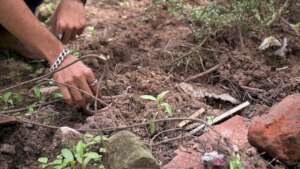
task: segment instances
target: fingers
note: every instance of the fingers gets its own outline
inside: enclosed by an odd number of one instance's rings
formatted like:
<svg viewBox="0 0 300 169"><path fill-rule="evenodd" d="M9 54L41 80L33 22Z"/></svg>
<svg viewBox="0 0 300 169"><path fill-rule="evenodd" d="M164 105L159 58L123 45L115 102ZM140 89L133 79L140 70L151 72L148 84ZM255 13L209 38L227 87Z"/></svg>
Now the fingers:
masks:
<svg viewBox="0 0 300 169"><path fill-rule="evenodd" d="M95 96L94 95L91 88L90 87L87 81L88 80L81 78L83 79L79 79L78 82L78 87L88 93L90 96L89 96L85 94L84 93L84 98L86 102L90 101L91 100L91 96Z"/></svg>
<svg viewBox="0 0 300 169"><path fill-rule="evenodd" d="M66 44L67 43L72 40L74 40L76 39L76 35L79 35L83 33L85 25L85 21L79 21L78 23L74 24L68 24L64 22L63 22L56 24L55 29L53 31L56 35L59 34L63 34L62 42Z"/></svg>
<svg viewBox="0 0 300 169"><path fill-rule="evenodd" d="M69 88L71 92L72 96L72 98L73 102L77 104L82 107L84 107L86 104L86 97L83 96L80 91L74 88ZM71 84L69 84L75 87L77 87Z"/></svg>
<svg viewBox="0 0 300 169"><path fill-rule="evenodd" d="M72 104L72 97L70 92L68 88L64 86L60 85L59 84L60 90L61 92L64 97L65 102L68 104Z"/></svg>
<svg viewBox="0 0 300 169"><path fill-rule="evenodd" d="M94 96L97 92L97 84L90 85L94 82L95 82L96 78L94 74L90 69L88 73L87 71L86 78L88 83L92 90L94 94Z"/></svg>

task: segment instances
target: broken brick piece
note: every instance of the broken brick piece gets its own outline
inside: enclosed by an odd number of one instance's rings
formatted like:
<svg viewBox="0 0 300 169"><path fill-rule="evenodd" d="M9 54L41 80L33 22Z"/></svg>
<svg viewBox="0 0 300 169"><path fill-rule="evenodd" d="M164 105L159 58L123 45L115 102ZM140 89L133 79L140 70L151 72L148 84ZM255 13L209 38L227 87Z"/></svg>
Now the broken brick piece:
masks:
<svg viewBox="0 0 300 169"><path fill-rule="evenodd" d="M200 142L205 143L207 143L218 142L220 137L221 136L225 138L229 141L229 143L233 144L237 146L241 149L249 145L247 136L248 128L250 124L248 120L238 115L235 116L220 124L212 127L215 130L210 130L199 137Z"/></svg>
<svg viewBox="0 0 300 169"><path fill-rule="evenodd" d="M294 94L296 95L291 95L285 98L279 103L271 108L268 113L260 117L255 118L252 123L248 133L249 141L252 145L274 157L276 157L286 163L290 165L296 164L300 162L300 103L300 94Z"/></svg>
<svg viewBox="0 0 300 169"><path fill-rule="evenodd" d="M163 167L161 168L164 169L202 169L204 168L202 164L201 155L200 153L194 150L183 150L180 148L175 151L176 155L177 154L175 158Z"/></svg>

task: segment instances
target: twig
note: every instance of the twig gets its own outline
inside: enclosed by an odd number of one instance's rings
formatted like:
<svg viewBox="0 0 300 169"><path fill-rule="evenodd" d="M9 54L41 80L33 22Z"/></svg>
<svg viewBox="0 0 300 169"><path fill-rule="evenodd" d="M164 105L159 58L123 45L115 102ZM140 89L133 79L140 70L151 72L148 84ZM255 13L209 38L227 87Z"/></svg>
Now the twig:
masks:
<svg viewBox="0 0 300 169"><path fill-rule="evenodd" d="M209 124L205 121L200 119L182 118L167 118L163 119L159 119L149 122L150 121L146 122L138 123L127 126L121 127L114 127L99 129L74 129L80 132L105 132L116 131L133 128L138 127L143 127L153 122L156 123L167 122L174 121L189 120L205 124L206 125L209 127ZM23 123L27 123L43 127L49 127L47 128L57 129L61 127L51 125L47 125L35 122L33 122L27 119L18 118L19 122ZM0 115L1 116L6 116L7 118L7 115L1 114Z"/></svg>
<svg viewBox="0 0 300 169"><path fill-rule="evenodd" d="M205 44L208 39L208 37L205 37L201 42L200 44L195 47L192 47L191 51L183 55L178 58L177 58L170 63L165 66L170 66L174 65L174 64L188 56L194 52L194 49L200 48Z"/></svg>
<svg viewBox="0 0 300 169"><path fill-rule="evenodd" d="M202 108L200 109L195 112L190 116L187 118L196 118L201 115L201 114L205 112L205 110L206 109ZM188 124L190 121L188 120L183 120L185 121L181 121L178 125L179 128L181 128Z"/></svg>
<svg viewBox="0 0 300 169"><path fill-rule="evenodd" d="M51 79L45 79L46 81L50 81L58 84L61 85L65 86L72 89L77 90L86 95L92 98L102 104L106 106L108 106L108 104L103 101L99 98L96 97L81 89L76 87L77 86L75 86L68 84L64 84Z"/></svg>
<svg viewBox="0 0 300 169"><path fill-rule="evenodd" d="M158 136L162 135L162 134L174 131L181 130L183 129L181 128L173 128L171 129L165 130L160 132L153 136L152 140L151 138L150 144L152 144Z"/></svg>
<svg viewBox="0 0 300 169"><path fill-rule="evenodd" d="M242 89L243 87L243 89L252 91L259 92L263 93L266 92L265 90L257 88L250 87L248 86L241 86Z"/></svg>
<svg viewBox="0 0 300 169"><path fill-rule="evenodd" d="M249 106L251 104L247 101L243 103L224 113L220 115L213 119L212 125L215 124L216 124L233 115L239 111ZM189 132L189 134L193 135L195 134L204 128L205 128L205 125L201 125Z"/></svg>
<svg viewBox="0 0 300 169"><path fill-rule="evenodd" d="M292 26L285 18L281 17L281 21L285 24L289 26L296 34L299 38L300 36L300 35L299 31Z"/></svg>
<svg viewBox="0 0 300 169"><path fill-rule="evenodd" d="M27 81L21 82L17 84L0 90L0 93L3 93L7 91L21 86L35 82L43 79L49 77L55 73L67 68L68 67L80 61L91 58L95 58L100 60L102 59L98 57L93 54L89 55L86 55L80 58L79 58L75 61L74 61L67 65L58 69L53 72L48 73L44 75L37 77Z"/></svg>
<svg viewBox="0 0 300 169"><path fill-rule="evenodd" d="M206 75L211 73L217 70L221 65L222 64L219 64L211 68L204 72L202 72L193 76L190 77L184 80L184 82L186 82L191 81Z"/></svg>
<svg viewBox="0 0 300 169"><path fill-rule="evenodd" d="M26 111L28 109L27 107L23 107L23 108L14 109L3 111L0 112L1 116L3 114L10 114L20 112ZM57 102L62 101L62 99L59 99L55 100L47 102L34 105L33 106L32 104L33 108L47 105L52 104Z"/></svg>
<svg viewBox="0 0 300 169"><path fill-rule="evenodd" d="M182 135L177 137L164 140L154 144L151 146L156 146L167 143L179 140L190 137L196 137L194 135L190 134L184 134L186 135Z"/></svg>

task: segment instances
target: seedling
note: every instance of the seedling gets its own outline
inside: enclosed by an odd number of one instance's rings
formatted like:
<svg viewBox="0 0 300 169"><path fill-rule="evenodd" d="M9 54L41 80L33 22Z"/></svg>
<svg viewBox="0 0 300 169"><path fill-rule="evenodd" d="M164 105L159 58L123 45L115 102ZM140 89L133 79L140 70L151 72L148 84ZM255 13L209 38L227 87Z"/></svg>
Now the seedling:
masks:
<svg viewBox="0 0 300 169"><path fill-rule="evenodd" d="M5 107L7 108L11 106L14 106L21 103L23 100L23 98L19 93L7 92L5 93L4 94L0 96L0 102L4 103Z"/></svg>
<svg viewBox="0 0 300 169"><path fill-rule="evenodd" d="M239 155L233 155L230 160L229 163L230 169L244 169L242 162Z"/></svg>
<svg viewBox="0 0 300 169"><path fill-rule="evenodd" d="M95 38L97 33L95 27L91 26L87 26L85 30L87 34L87 37L94 39Z"/></svg>
<svg viewBox="0 0 300 169"><path fill-rule="evenodd" d="M40 87L39 86L35 86L33 90L35 98L38 99L39 102L42 103L40 102L45 102L46 98L42 93Z"/></svg>
<svg viewBox="0 0 300 169"><path fill-rule="evenodd" d="M80 167L80 169L86 169L89 165L93 164L98 163L98 168L100 169L104 169L104 167L102 159L102 155L98 153L102 153L106 152L104 148L100 148L98 152L95 152L91 151L91 147L95 145L101 145L106 139L106 137L102 136L95 136L88 134L86 135L85 135L83 139L79 141L73 149L70 149L66 148L62 149L60 154L58 155L54 161L50 162L48 158L46 157L42 157L38 159L38 161L41 165L42 168L52 167L55 169L74 169Z"/></svg>
<svg viewBox="0 0 300 169"><path fill-rule="evenodd" d="M165 91L161 93L155 97L151 95L145 95L141 96L142 99L156 102L158 112L160 111L162 107L164 108L164 112L167 113L168 116L172 116L172 107L166 102L164 102L164 98L169 91Z"/></svg>
<svg viewBox="0 0 300 169"><path fill-rule="evenodd" d="M211 125L214 123L215 116L207 116L207 122L210 126Z"/></svg>
<svg viewBox="0 0 300 169"><path fill-rule="evenodd" d="M31 105L27 106L27 115L29 115L35 112L34 105Z"/></svg>
<svg viewBox="0 0 300 169"><path fill-rule="evenodd" d="M167 116L172 116L173 110L172 112L172 108L170 104L164 101L165 96L169 93L169 91L165 91L163 92L162 92L155 97L151 95L142 95L141 97L142 99L152 101L156 103L156 107L157 109L156 113L152 114L152 118L150 119L149 130L150 134L154 134L156 130L155 124L154 122L158 113L163 111L163 112L167 114Z"/></svg>
<svg viewBox="0 0 300 169"><path fill-rule="evenodd" d="M62 94L58 92L55 92L51 94L51 98L56 99L62 99L63 97L63 95Z"/></svg>

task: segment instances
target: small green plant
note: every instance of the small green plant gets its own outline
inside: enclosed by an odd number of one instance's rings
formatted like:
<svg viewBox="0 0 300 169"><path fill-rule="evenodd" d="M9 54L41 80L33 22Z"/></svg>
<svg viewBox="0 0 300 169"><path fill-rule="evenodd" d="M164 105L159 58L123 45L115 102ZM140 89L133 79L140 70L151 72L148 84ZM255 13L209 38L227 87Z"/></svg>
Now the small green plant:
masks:
<svg viewBox="0 0 300 169"><path fill-rule="evenodd" d="M233 155L230 160L229 163L230 169L244 169L242 162L239 155Z"/></svg>
<svg viewBox="0 0 300 169"><path fill-rule="evenodd" d="M211 125L214 123L215 116L209 115L211 116L207 116L207 122L210 126Z"/></svg>
<svg viewBox="0 0 300 169"><path fill-rule="evenodd" d="M42 103L40 102L45 102L46 101L46 97L42 94L41 89L39 86L35 86L33 89L34 95L36 99L38 99L39 102Z"/></svg>
<svg viewBox="0 0 300 169"><path fill-rule="evenodd" d="M98 145L98 146L102 146L103 141L106 141L106 137L102 136L95 136L88 134L86 135L85 135L83 139L79 141L73 149L70 149L66 148L62 149L60 154L58 155L54 161L50 162L48 158L46 157L42 157L38 159L38 161L41 165L42 168L46 168L51 167L55 169L74 169L79 167L81 169L86 169L89 165L94 164L97 162L97 165L99 169L104 169L103 161L102 160L102 155L99 153L104 153L105 149L104 148L100 148L97 152L92 151L92 147Z"/></svg>
<svg viewBox="0 0 300 169"><path fill-rule="evenodd" d="M58 92L55 92L51 94L51 98L56 99L60 99L64 98L62 94Z"/></svg>
<svg viewBox="0 0 300 169"><path fill-rule="evenodd" d="M165 91L163 92L162 92L158 95L155 97L151 95L142 95L141 98L145 100L154 101L155 101L157 106L157 110L160 111L162 107L164 108L164 112L168 114L168 116L172 116L172 107L166 102L164 102L164 98L169 92L170 91Z"/></svg>
<svg viewBox="0 0 300 169"><path fill-rule="evenodd" d="M156 107L157 109L156 113L152 114L152 118L150 120L149 128L150 134L154 134L156 130L155 124L154 122L158 113L161 112L163 112L167 114L167 116L172 116L173 113L172 108L170 104L164 101L165 96L170 92L168 91L163 91L155 97L156 96L148 95L142 95L141 98L145 100L154 101L156 103Z"/></svg>
<svg viewBox="0 0 300 169"><path fill-rule="evenodd" d="M72 49L71 54L77 57L78 59L81 55L80 52L77 50L73 50Z"/></svg>
<svg viewBox="0 0 300 169"><path fill-rule="evenodd" d="M266 28L271 26L280 16L286 12L289 5L289 1L287 0L283 3L281 3L275 0L259 1L261 0L233 0L225 4L220 4L213 2L206 5L191 5L188 1L176 0L152 0L156 6L162 6L167 7L168 11L179 19L185 21L189 23L196 39L201 41L207 37L211 36L215 36L227 30L237 27L243 28L243 30L250 30L256 28Z"/></svg>
<svg viewBox="0 0 300 169"><path fill-rule="evenodd" d="M13 106L20 104L23 100L23 98L19 93L7 92L5 93L4 94L0 96L0 102L2 102L4 104L5 108L5 109L9 107L15 107Z"/></svg>
<svg viewBox="0 0 300 169"><path fill-rule="evenodd" d="M91 26L87 26L85 30L87 34L87 36L93 39L96 37L97 33L95 27Z"/></svg>

